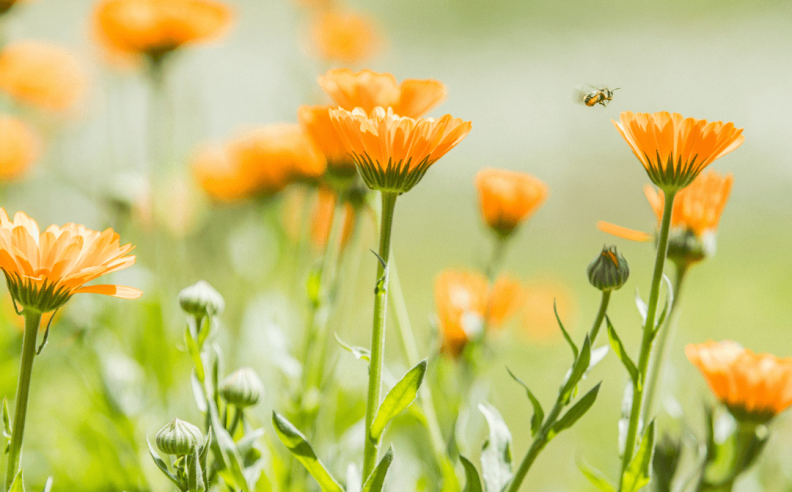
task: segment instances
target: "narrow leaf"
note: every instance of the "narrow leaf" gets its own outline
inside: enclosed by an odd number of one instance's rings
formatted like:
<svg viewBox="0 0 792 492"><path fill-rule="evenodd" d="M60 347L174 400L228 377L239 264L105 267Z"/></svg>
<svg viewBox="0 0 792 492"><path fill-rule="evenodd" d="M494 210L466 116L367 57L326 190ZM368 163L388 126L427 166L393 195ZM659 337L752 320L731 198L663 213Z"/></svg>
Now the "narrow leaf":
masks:
<svg viewBox="0 0 792 492"><path fill-rule="evenodd" d="M42 492L51 492L54 481L53 477L49 476L47 480L44 487Z"/></svg>
<svg viewBox="0 0 792 492"><path fill-rule="evenodd" d="M354 355L357 359L362 360L370 361L370 351L363 347L349 345L342 340L337 333L334 333L336 341L340 346L348 351Z"/></svg>
<svg viewBox="0 0 792 492"><path fill-rule="evenodd" d="M250 492L250 487L244 472L244 463L232 438L228 432L221 423L214 401L208 401L212 429L216 444L220 452L220 457L215 456L228 471L233 479L234 485L242 490L242 492Z"/></svg>
<svg viewBox="0 0 792 492"><path fill-rule="evenodd" d="M565 339L570 346L573 352L573 359L577 361L578 355L578 349L576 345L572 340L569 334L561 321L559 314L558 314L556 301L554 298L554 313L558 324L560 328Z"/></svg>
<svg viewBox="0 0 792 492"><path fill-rule="evenodd" d="M589 336L587 334L585 340L579 355L574 364L562 388L562 390L559 396L561 402L568 403L577 385L589 366L591 354L591 348Z"/></svg>
<svg viewBox="0 0 792 492"><path fill-rule="evenodd" d="M640 389L640 384L638 371L634 363L627 353L621 341L607 316L606 317L608 336L611 347L626 369L634 385L635 383Z"/></svg>
<svg viewBox="0 0 792 492"><path fill-rule="evenodd" d="M622 479L622 485L621 492L637 492L650 482L651 472L651 466L654 449L655 437L655 421L653 420L646 429L636 452L626 470Z"/></svg>
<svg viewBox="0 0 792 492"><path fill-rule="evenodd" d="M189 324L185 327L185 333L184 338L188 353L192 360L195 368L196 375L199 381L203 382L205 379L205 372L202 360L200 356L200 351L195 340L192 335Z"/></svg>
<svg viewBox="0 0 792 492"><path fill-rule="evenodd" d="M10 415L9 411L8 402L4 396L3 401L2 416L3 430L3 434L5 438L11 439L12 435L12 431L10 421Z"/></svg>
<svg viewBox="0 0 792 492"><path fill-rule="evenodd" d="M9 492L24 492L25 490L23 476L23 471L21 468L14 478L9 489Z"/></svg>
<svg viewBox="0 0 792 492"><path fill-rule="evenodd" d="M544 412L540 402L538 400L530 390L526 384L511 372L511 371L507 366L507 371L514 380L524 388L528 397L532 404L534 411L531 421L531 432L533 437L539 431L544 419Z"/></svg>
<svg viewBox="0 0 792 492"><path fill-rule="evenodd" d="M645 324L646 324L646 320L648 313L648 307L646 303L641 299L640 294L636 287L635 298L635 302L638 310Z"/></svg>
<svg viewBox="0 0 792 492"><path fill-rule="evenodd" d="M599 383L575 403L553 426L548 434L548 441L558 434L562 431L571 427L592 407L596 400L601 383Z"/></svg>
<svg viewBox="0 0 792 492"><path fill-rule="evenodd" d="M464 492L483 492L480 477L478 472L474 465L464 456L460 455L459 457L465 471L466 481Z"/></svg>
<svg viewBox="0 0 792 492"><path fill-rule="evenodd" d="M656 333L663 325L665 321L666 317L670 310L673 305L674 297L673 288L670 280L664 273L663 278L664 282L665 281L667 289L667 294L665 300L664 308L658 320L655 329Z"/></svg>
<svg viewBox="0 0 792 492"><path fill-rule="evenodd" d="M366 481L362 489L362 492L381 492L383 487L386 476L393 459L393 447L391 446Z"/></svg>
<svg viewBox="0 0 792 492"><path fill-rule="evenodd" d="M165 462L156 452L147 437L147 443L150 454L153 460L159 469L181 490L183 489L183 485L175 474L172 473Z"/></svg>
<svg viewBox="0 0 792 492"><path fill-rule="evenodd" d="M496 408L487 402L482 402L478 406L488 423L490 431L489 435L482 448L481 459L483 480L486 492L501 492L506 484L513 479L513 463L512 440L510 432L502 417Z"/></svg>
<svg viewBox="0 0 792 492"><path fill-rule="evenodd" d="M424 359L408 372L405 375L388 393L381 404L373 421L369 433L370 438L375 442L379 440L386 427L390 421L410 405L416 398L420 387L423 381L427 367L427 360Z"/></svg>
<svg viewBox="0 0 792 492"><path fill-rule="evenodd" d="M321 487L323 492L344 492L342 488L339 484L330 474L325 467L317 457L304 435L285 418L277 413L273 411L273 425L281 441L290 451L298 461L300 461Z"/></svg>
<svg viewBox="0 0 792 492"><path fill-rule="evenodd" d="M576 461L578 468L595 487L602 492L617 492L616 487L612 485L605 475L600 471L592 467L579 458Z"/></svg>

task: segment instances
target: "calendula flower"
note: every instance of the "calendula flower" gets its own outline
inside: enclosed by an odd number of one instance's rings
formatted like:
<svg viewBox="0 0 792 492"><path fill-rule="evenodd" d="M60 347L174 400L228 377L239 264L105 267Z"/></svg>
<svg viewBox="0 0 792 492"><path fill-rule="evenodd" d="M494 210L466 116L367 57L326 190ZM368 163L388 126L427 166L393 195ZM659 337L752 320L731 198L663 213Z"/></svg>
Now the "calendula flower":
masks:
<svg viewBox="0 0 792 492"><path fill-rule="evenodd" d="M732 174L723 175L711 170L701 174L693 183L676 194L671 219L671 229L669 235L669 248L668 255L673 261L691 263L701 260L715 253L717 228L723 211L728 200L733 184ZM642 241L651 241L653 236L644 232L636 231L605 222L600 221L597 226L603 231L629 240ZM643 188L647 198L657 218L659 230L664 208L664 194L662 190L655 190L650 184Z"/></svg>
<svg viewBox="0 0 792 492"><path fill-rule="evenodd" d="M347 150L344 142L334 126L330 116L330 106L301 106L298 110L298 120L300 124L326 158L327 164L327 171L334 176L344 178L353 177L356 173L355 162Z"/></svg>
<svg viewBox="0 0 792 492"><path fill-rule="evenodd" d="M642 113L622 112L619 122L613 121L617 129L630 146L643 165L652 182L667 192L674 192L689 185L707 165L740 146L744 140L741 129L736 129L733 123L713 122L691 118L685 118L677 113L660 112L656 113Z"/></svg>
<svg viewBox="0 0 792 492"><path fill-rule="evenodd" d="M435 280L434 289L436 312L440 330L442 352L454 356L459 355L470 340L474 340L482 336L485 329L500 327L516 310L521 299L522 291L518 282L507 276L500 277L491 288L485 276L477 272L453 270L449 269L442 272Z"/></svg>
<svg viewBox="0 0 792 492"><path fill-rule="evenodd" d="M780 358L770 354L757 354L733 341L709 342L697 345L691 344L686 347L685 352L688 358L701 372L714 394L730 411L737 420L762 423L766 422L792 405L792 358Z"/></svg>
<svg viewBox="0 0 792 492"><path fill-rule="evenodd" d="M379 38L373 22L364 16L354 13L330 11L325 11L312 18L312 39L315 51L322 58L328 61L350 64L359 63L375 54L380 44Z"/></svg>
<svg viewBox="0 0 792 492"><path fill-rule="evenodd" d="M82 97L87 81L87 75L74 55L62 47L46 43L26 41L10 44L0 52L0 88L15 98L25 103L52 111L63 111L72 108Z"/></svg>
<svg viewBox="0 0 792 492"><path fill-rule="evenodd" d="M446 97L446 88L440 81L429 79L424 80L408 79L399 84L392 74L374 72L370 70L355 72L348 69L333 69L318 78L319 85L341 108L351 111L358 107L370 114L376 107L391 108L396 115L414 118L419 118L441 103Z"/></svg>
<svg viewBox="0 0 792 492"><path fill-rule="evenodd" d="M67 302L76 293L97 293L127 299L135 299L143 294L135 288L113 285L97 285L85 286L85 284L106 274L130 267L135 261L135 257L126 255L133 247L128 244L120 247L119 236L110 228L100 233L72 223L60 227L53 225L40 234L37 223L22 212L16 214L11 222L4 209L0 208L0 268L5 274L9 291L14 300L25 309L46 313L55 310Z"/></svg>
<svg viewBox="0 0 792 492"><path fill-rule="evenodd" d="M314 244L318 249L323 249L326 245L329 239L338 196L335 192L323 187L318 189L311 219L311 237ZM350 238L354 228L354 219L355 211L351 204L346 203L342 214L343 226L341 242L343 246Z"/></svg>
<svg viewBox="0 0 792 492"><path fill-rule="evenodd" d="M19 178L40 155L40 139L31 127L18 119L8 116L0 116L0 181L7 181Z"/></svg>
<svg viewBox="0 0 792 492"><path fill-rule="evenodd" d="M184 46L214 39L226 32L231 25L233 16L229 7L221 2L210 0L103 0L97 4L94 14L94 25L99 39L109 45L110 50L129 53L135 55L146 55L156 60Z"/></svg>
<svg viewBox="0 0 792 492"><path fill-rule="evenodd" d="M547 198L549 190L545 183L529 174L501 169L483 169L477 173L475 180L482 214L488 226L501 236L508 237L520 223L526 220L538 210Z"/></svg>
<svg viewBox="0 0 792 492"><path fill-rule="evenodd" d="M420 181L430 166L465 138L471 129L471 123L446 115L439 119L426 118L414 119L396 115L391 108L376 107L369 115L359 108L351 112L343 109L330 110L331 119L353 157L365 183L372 189L400 193L408 192Z"/></svg>

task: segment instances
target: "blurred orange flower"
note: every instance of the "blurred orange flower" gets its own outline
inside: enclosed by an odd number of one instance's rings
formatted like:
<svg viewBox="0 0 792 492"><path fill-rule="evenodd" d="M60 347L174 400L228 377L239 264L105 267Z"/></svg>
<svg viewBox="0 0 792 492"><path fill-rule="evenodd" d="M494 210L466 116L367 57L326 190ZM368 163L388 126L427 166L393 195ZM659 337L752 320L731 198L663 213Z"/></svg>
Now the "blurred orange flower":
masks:
<svg viewBox="0 0 792 492"><path fill-rule="evenodd" d="M419 182L430 166L465 138L471 129L471 123L446 115L439 119L426 118L414 119L396 115L390 107L386 112L382 107L377 107L368 115L360 107L351 112L341 109L330 111L331 119L353 157L364 180L371 189L402 193L408 191Z"/></svg>
<svg viewBox="0 0 792 492"><path fill-rule="evenodd" d="M35 131L22 121L9 116L0 116L0 181L6 181L19 178L40 155L40 140Z"/></svg>
<svg viewBox="0 0 792 492"><path fill-rule="evenodd" d="M343 140L332 123L329 111L331 106L309 106L303 105L298 110L298 119L301 125L324 155L327 161L328 171L342 175L355 175L355 163L348 151Z"/></svg>
<svg viewBox="0 0 792 492"><path fill-rule="evenodd" d="M529 282L524 285L522 324L524 329L524 333L531 342L540 344L553 343L561 338L561 332L554 311L554 303L567 331L572 331L577 321L578 309L575 293L567 284L557 280L537 280Z"/></svg>
<svg viewBox="0 0 792 492"><path fill-rule="evenodd" d="M312 42L317 53L322 59L348 64L358 63L370 57L375 53L381 43L373 23L370 19L356 13L325 11L312 18Z"/></svg>
<svg viewBox="0 0 792 492"><path fill-rule="evenodd" d="M509 236L516 227L539 209L548 196L549 190L545 183L529 174L501 169L483 169L477 173L475 180L478 190L481 212L486 222L494 231L503 236Z"/></svg>
<svg viewBox="0 0 792 492"><path fill-rule="evenodd" d="M94 24L99 39L108 45L108 50L159 57L186 45L206 41L219 37L230 28L233 16L230 8L223 3L211 0L101 0L94 11Z"/></svg>
<svg viewBox="0 0 792 492"><path fill-rule="evenodd" d="M310 229L311 240L316 249L322 250L326 245L330 235L336 200L338 195L330 189L323 187L318 188L315 194L305 187L290 187L283 200L282 217L284 230L291 241L300 241L302 232L300 228L304 213L309 210L311 214ZM345 203L343 216L344 224L342 234L342 246L346 244L350 238L355 226L355 210L351 204Z"/></svg>
<svg viewBox="0 0 792 492"><path fill-rule="evenodd" d="M653 183L665 191L676 191L689 185L703 169L715 160L740 146L744 140L741 129L736 129L733 123L713 122L691 118L685 118L677 113L660 112L656 113L633 113L628 111L621 113L619 122L613 121L617 129L630 146L636 156L640 160Z"/></svg>
<svg viewBox="0 0 792 492"><path fill-rule="evenodd" d="M72 53L60 46L38 42L26 41L9 44L0 53L0 88L20 101L52 111L63 111L72 108L83 96L87 82L87 76L80 64Z"/></svg>
<svg viewBox="0 0 792 492"><path fill-rule="evenodd" d="M739 420L763 423L785 410L792 404L792 358L779 358L771 354L757 354L750 350L742 348L738 343L731 341L716 342L710 341L697 345L691 344L686 347L685 352L688 358L701 372L716 397L729 408L730 412Z"/></svg>
<svg viewBox="0 0 792 492"><path fill-rule="evenodd" d="M318 78L319 85L341 108L351 111L358 107L370 114L376 107L391 108L396 115L414 118L419 118L441 103L446 97L446 87L439 81L431 79L422 80L408 79L399 84L392 74L374 72L370 70L355 72L348 69L333 69Z"/></svg>
<svg viewBox="0 0 792 492"><path fill-rule="evenodd" d="M253 129L240 135L222 147L214 146L205 147L193 158L193 169L200 186L212 197L222 201L233 201L252 196L259 193L272 194L281 190L295 179L315 180L323 174L326 166L324 158L314 144L300 126L295 124L275 124Z"/></svg>
<svg viewBox="0 0 792 492"><path fill-rule="evenodd" d="M133 247L129 244L120 247L119 235L109 228L100 233L72 223L60 227L53 225L40 234L37 223L22 212L17 212L12 223L4 210L0 207L0 268L5 274L9 290L16 302L25 308L44 313L52 311L63 305L73 295L79 293L97 293L127 299L135 299L142 295L141 291L133 288L115 285L83 285L101 276L129 267L135 262L135 256L126 256Z"/></svg>

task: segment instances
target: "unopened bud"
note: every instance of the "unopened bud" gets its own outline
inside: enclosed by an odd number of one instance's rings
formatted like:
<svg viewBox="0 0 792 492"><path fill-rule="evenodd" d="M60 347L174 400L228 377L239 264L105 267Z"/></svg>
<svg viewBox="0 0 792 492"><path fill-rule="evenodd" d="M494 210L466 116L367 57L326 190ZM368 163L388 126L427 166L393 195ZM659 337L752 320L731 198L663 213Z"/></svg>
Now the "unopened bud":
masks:
<svg viewBox="0 0 792 492"><path fill-rule="evenodd" d="M617 250L616 246L604 246L602 251L589 265L587 269L588 277L591 284L595 287L603 291L617 290L627 282L629 275L629 267L626 260Z"/></svg>
<svg viewBox="0 0 792 492"><path fill-rule="evenodd" d="M247 367L243 367L234 372L223 380L220 390L221 395L226 402L239 408L243 408L257 404L263 391L263 386L259 378L253 370Z"/></svg>
<svg viewBox="0 0 792 492"><path fill-rule="evenodd" d="M181 456L191 454L195 447L200 448L203 444L203 435L199 428L187 422L178 419L174 419L157 433L156 438L157 447L165 454Z"/></svg>
<svg viewBox="0 0 792 492"><path fill-rule="evenodd" d="M223 297L209 284L202 280L182 290L179 295L179 301L182 309L187 313L196 316L210 316L220 314L224 309L225 305Z"/></svg>

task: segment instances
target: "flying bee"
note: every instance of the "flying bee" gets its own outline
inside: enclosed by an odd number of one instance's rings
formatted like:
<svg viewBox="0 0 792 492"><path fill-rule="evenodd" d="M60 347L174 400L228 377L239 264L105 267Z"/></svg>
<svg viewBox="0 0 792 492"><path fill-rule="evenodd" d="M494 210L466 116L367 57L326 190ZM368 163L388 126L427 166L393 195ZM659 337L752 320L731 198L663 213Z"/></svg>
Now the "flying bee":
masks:
<svg viewBox="0 0 792 492"><path fill-rule="evenodd" d="M607 107L608 103L613 100L613 92L621 88L610 89L606 87L578 86L575 91L576 101L589 107L593 107L597 104Z"/></svg>

